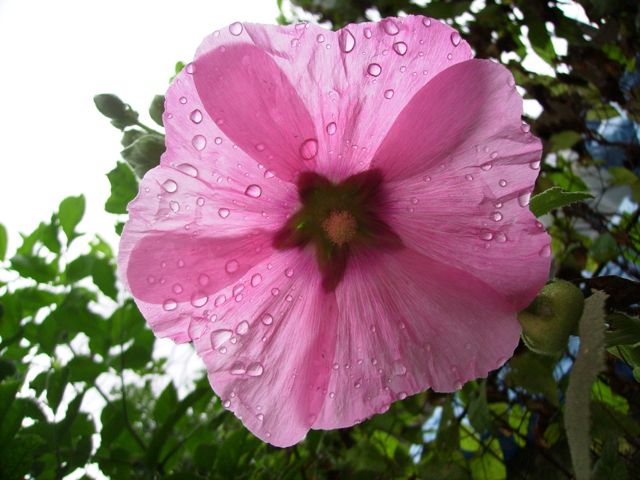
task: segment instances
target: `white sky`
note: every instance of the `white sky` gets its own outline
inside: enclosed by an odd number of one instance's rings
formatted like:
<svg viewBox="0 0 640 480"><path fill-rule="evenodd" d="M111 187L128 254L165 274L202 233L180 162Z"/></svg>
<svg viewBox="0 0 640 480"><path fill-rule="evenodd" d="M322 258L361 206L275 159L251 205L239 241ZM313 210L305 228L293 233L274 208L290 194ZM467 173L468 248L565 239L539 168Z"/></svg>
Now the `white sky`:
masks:
<svg viewBox="0 0 640 480"><path fill-rule="evenodd" d="M28 233L42 220L47 220L64 197L84 193L87 198L87 211L80 231L103 234L114 246L117 241L113 228L115 217L104 212L103 205L109 194L109 184L105 174L114 167L120 151L120 133L95 109L92 98L96 93L115 93L143 114L142 122L152 124L145 114L154 95L165 92L176 61L191 59L201 40L213 31L238 20L274 24L278 13L275 0L56 0L0 0L0 221L10 230L10 252L18 246L18 231Z"/></svg>

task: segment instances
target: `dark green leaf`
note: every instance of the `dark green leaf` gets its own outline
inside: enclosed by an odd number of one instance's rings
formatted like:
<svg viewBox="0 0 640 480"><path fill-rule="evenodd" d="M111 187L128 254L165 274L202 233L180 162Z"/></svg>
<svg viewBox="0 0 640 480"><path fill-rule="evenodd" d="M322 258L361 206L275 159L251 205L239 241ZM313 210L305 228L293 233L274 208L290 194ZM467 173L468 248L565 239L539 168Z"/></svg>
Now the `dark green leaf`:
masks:
<svg viewBox="0 0 640 480"><path fill-rule="evenodd" d="M138 177L142 178L147 171L159 165L161 156L165 149L164 136L157 134L145 134L123 150L121 151L121 155L133 169Z"/></svg>
<svg viewBox="0 0 640 480"><path fill-rule="evenodd" d="M111 185L111 194L105 205L105 210L110 213L121 214L127 213L126 207L129 202L134 199L138 191L138 185L135 176L129 167L124 163L118 162L116 168L107 174L109 180Z"/></svg>
<svg viewBox="0 0 640 480"><path fill-rule="evenodd" d="M85 211L85 199L83 194L76 197L71 196L66 198L60 203L58 215L60 224L67 238L69 243L76 237L75 228L81 220Z"/></svg>
<svg viewBox="0 0 640 480"><path fill-rule="evenodd" d="M620 345L636 345L640 343L640 318L636 317L632 317L623 313L619 312L607 315L606 319L607 323L611 326L611 330L605 332L605 338L607 347L612 347Z"/></svg>
<svg viewBox="0 0 640 480"><path fill-rule="evenodd" d="M49 406L56 413L64 394L69 378L69 370L66 366L62 368L50 371L47 377L47 398Z"/></svg>
<svg viewBox="0 0 640 480"><path fill-rule="evenodd" d="M107 371L107 367L101 363L97 363L89 357L85 356L76 356L67 363L69 371L69 382L85 382L91 384L94 382L98 375Z"/></svg>
<svg viewBox="0 0 640 480"><path fill-rule="evenodd" d="M53 263L48 263L43 257L36 256L16 254L11 260L11 265L13 269L23 277L31 278L41 283L45 283L53 281L57 274L57 265Z"/></svg>
<svg viewBox="0 0 640 480"><path fill-rule="evenodd" d="M163 127L163 121L162 116L164 112L164 108L165 98L163 95L156 95L153 99L151 104L149 108L149 112L150 116L154 122Z"/></svg>
<svg viewBox="0 0 640 480"><path fill-rule="evenodd" d="M114 300L117 300L117 294L115 268L107 258L95 258L92 267L92 275L95 285L106 295Z"/></svg>
<svg viewBox="0 0 640 480"><path fill-rule="evenodd" d="M536 217L540 217L554 209L569 205L573 203L593 198L589 192L572 192L564 191L558 187L553 187L539 194L532 197L530 203L529 207L531 211Z"/></svg>
<svg viewBox="0 0 640 480"><path fill-rule="evenodd" d="M88 255L81 255L68 264L66 270L66 279L68 284L74 283L90 275L91 275L93 265L95 257Z"/></svg>

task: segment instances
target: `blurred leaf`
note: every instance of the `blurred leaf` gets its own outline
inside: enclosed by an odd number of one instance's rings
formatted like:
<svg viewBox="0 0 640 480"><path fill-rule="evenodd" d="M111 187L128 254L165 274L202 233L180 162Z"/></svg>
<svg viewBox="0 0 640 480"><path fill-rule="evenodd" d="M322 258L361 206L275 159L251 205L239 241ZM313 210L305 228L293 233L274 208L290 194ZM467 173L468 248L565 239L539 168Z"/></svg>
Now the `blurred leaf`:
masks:
<svg viewBox="0 0 640 480"><path fill-rule="evenodd" d="M157 134L146 134L141 136L123 150L121 151L121 155L133 169L138 177L142 178L147 171L159 165L161 156L165 149L164 136Z"/></svg>
<svg viewBox="0 0 640 480"><path fill-rule="evenodd" d="M444 451L457 450L459 447L459 429L458 422L454 414L452 402L451 400L447 400L443 407L436 437L436 442L439 448Z"/></svg>
<svg viewBox="0 0 640 480"><path fill-rule="evenodd" d="M591 438L589 429L590 421L589 405L592 385L598 374L604 367L604 339L605 319L604 310L606 294L596 291L586 299L583 316L580 322L580 348L571 372L566 395L565 425L574 469L577 480L588 480L591 472L590 457Z"/></svg>
<svg viewBox="0 0 640 480"><path fill-rule="evenodd" d="M81 255L69 263L66 268L66 279L68 284L74 283L90 275L93 267L94 257L90 255Z"/></svg>
<svg viewBox="0 0 640 480"><path fill-rule="evenodd" d="M178 398L177 393L172 381L169 382L161 394L156 403L153 412L153 418L159 424L164 422L175 409L178 403Z"/></svg>
<svg viewBox="0 0 640 480"><path fill-rule="evenodd" d="M83 217L85 210L85 199L83 194L76 197L71 196L66 198L60 203L58 215L60 224L67 238L69 244L76 237L75 228Z"/></svg>
<svg viewBox="0 0 640 480"><path fill-rule="evenodd" d="M481 449L481 454L472 458L470 462L472 479L476 480L505 480L507 477L506 467L502 460L503 456L498 439L493 439L486 447Z"/></svg>
<svg viewBox="0 0 640 480"><path fill-rule="evenodd" d="M606 320L612 329L605 332L606 347L612 347L620 345L636 345L640 343L640 318L630 316L620 312L618 312L607 315Z"/></svg>
<svg viewBox="0 0 640 480"><path fill-rule="evenodd" d="M618 256L620 252L619 247L615 239L611 234L607 232L598 236L593 242L590 249L592 257L599 263L605 263L612 260Z"/></svg>
<svg viewBox="0 0 640 480"><path fill-rule="evenodd" d="M4 260L6 255L8 244L8 236L7 231L4 225L0 224L0 261Z"/></svg>
<svg viewBox="0 0 640 480"><path fill-rule="evenodd" d="M549 141L551 146L551 150L554 151L568 149L572 147L582 139L582 135L580 133L573 131L562 131L551 136Z"/></svg>
<svg viewBox="0 0 640 480"><path fill-rule="evenodd" d="M613 440L609 440L603 447L600 457L595 464L592 472L591 480L626 480L630 478L623 458L618 451L617 441Z"/></svg>
<svg viewBox="0 0 640 480"><path fill-rule="evenodd" d="M58 369L54 369L50 371L47 377L47 382L46 386L47 390L47 398L49 406L55 414L61 401L69 379L69 369L65 367Z"/></svg>
<svg viewBox="0 0 640 480"><path fill-rule="evenodd" d="M163 95L155 95L149 108L149 112L150 116L154 122L163 127L163 121L162 116L164 112L164 108L165 98Z"/></svg>
<svg viewBox="0 0 640 480"><path fill-rule="evenodd" d="M558 187L552 187L539 194L532 197L530 203L529 207L531 211L537 218L548 213L552 210L558 208L577 202L592 198L592 195L588 192L567 192Z"/></svg>
<svg viewBox="0 0 640 480"><path fill-rule="evenodd" d="M553 376L553 371L556 362L553 358L546 356L536 354L532 352L526 352L511 359L509 363L509 370L505 378L505 382L513 388L521 387L530 393L536 393L543 394L553 405L558 405L558 386Z"/></svg>
<svg viewBox="0 0 640 480"><path fill-rule="evenodd" d="M71 359L67 365L69 372L69 382L84 382L91 384L94 382L98 375L107 371L107 367L102 363L96 363L92 358L85 356L76 356Z"/></svg>
<svg viewBox="0 0 640 480"><path fill-rule="evenodd" d="M24 255L16 254L11 260L11 265L14 270L23 277L31 278L40 283L46 283L51 282L56 278L57 272L57 267L55 263L49 263L43 258L38 256Z"/></svg>
<svg viewBox="0 0 640 480"><path fill-rule="evenodd" d="M486 389L486 381L484 379L478 383L477 391L472 395L468 404L468 415L470 423L477 432L481 433L487 431L490 426L491 420L487 402Z"/></svg>
<svg viewBox="0 0 640 480"><path fill-rule="evenodd" d="M138 184L134 174L128 166L122 162L118 162L117 167L107 174L109 180L111 185L111 194L105 205L105 210L110 213L119 214L123 214L127 212L126 207L129 202L134 199L138 192Z"/></svg>
<svg viewBox="0 0 640 480"><path fill-rule="evenodd" d="M92 277L95 284L103 293L115 301L117 298L117 294L115 268L107 258L95 258L92 265Z"/></svg>

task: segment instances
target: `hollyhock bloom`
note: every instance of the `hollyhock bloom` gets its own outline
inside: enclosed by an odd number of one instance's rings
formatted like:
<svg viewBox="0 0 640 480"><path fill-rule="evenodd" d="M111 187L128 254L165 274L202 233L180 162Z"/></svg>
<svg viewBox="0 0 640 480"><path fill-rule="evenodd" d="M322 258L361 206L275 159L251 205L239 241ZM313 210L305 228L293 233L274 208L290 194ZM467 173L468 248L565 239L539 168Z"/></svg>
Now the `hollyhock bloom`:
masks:
<svg viewBox="0 0 640 480"><path fill-rule="evenodd" d="M271 26L235 23L205 39L194 60L173 82L165 99L166 151L159 166L145 175L122 236L119 258L120 271L156 336L193 343L207 366L211 385L223 403L258 437L280 447L299 442L309 430L348 427L387 409L392 402L430 388L442 392L456 391L466 382L501 366L517 346L520 329L515 313L527 306L547 279L550 260L549 237L526 207L539 169L541 144L521 121L522 103L511 74L501 64L473 59L470 47L452 28L436 20L413 16L352 25L334 33L313 25Z"/></svg>

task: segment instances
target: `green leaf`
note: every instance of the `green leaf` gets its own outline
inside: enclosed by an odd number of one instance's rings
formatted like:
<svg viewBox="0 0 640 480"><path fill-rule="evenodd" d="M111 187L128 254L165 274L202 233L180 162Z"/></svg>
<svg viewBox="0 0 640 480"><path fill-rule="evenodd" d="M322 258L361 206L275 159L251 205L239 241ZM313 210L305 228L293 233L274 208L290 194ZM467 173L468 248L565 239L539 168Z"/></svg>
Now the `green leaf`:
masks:
<svg viewBox="0 0 640 480"><path fill-rule="evenodd" d="M49 406L55 414L63 397L69 378L69 370L66 366L60 369L55 369L50 372L47 377L47 398Z"/></svg>
<svg viewBox="0 0 640 480"><path fill-rule="evenodd" d="M71 196L64 199L60 204L58 214L60 224L67 238L69 244L76 237L75 228L83 217L85 210L85 198L83 194L76 197Z"/></svg>
<svg viewBox="0 0 640 480"><path fill-rule="evenodd" d="M149 112L150 116L154 122L163 127L163 121L162 116L164 112L164 107L165 97L162 95L156 95L153 99L151 104L149 108Z"/></svg>
<svg viewBox="0 0 640 480"><path fill-rule="evenodd" d="M118 97L112 94L100 94L95 96L94 97L94 102L98 111L108 118L112 119L112 123L116 128L123 129L127 126L135 125L138 120L138 116L137 112L133 111L130 106L126 104Z"/></svg>
<svg viewBox="0 0 640 480"><path fill-rule="evenodd" d="M481 455L474 457L470 462L472 480L504 480L507 478L506 467L502 460L503 456L498 439L492 439L486 447L481 449Z"/></svg>
<svg viewBox="0 0 640 480"><path fill-rule="evenodd" d="M68 284L76 282L92 274L91 273L95 257L88 255L81 255L69 263L66 268L66 280Z"/></svg>
<svg viewBox="0 0 640 480"><path fill-rule="evenodd" d="M597 263L605 263L614 259L620 254L620 249L615 239L611 234L607 232L597 237L592 243L590 248L591 254Z"/></svg>
<svg viewBox="0 0 640 480"><path fill-rule="evenodd" d="M607 315L606 319L612 330L605 332L605 338L607 347L612 347L622 345L635 345L640 344L640 318L630 316L620 312L618 312Z"/></svg>
<svg viewBox="0 0 640 480"><path fill-rule="evenodd" d="M512 388L520 387L531 393L536 393L543 394L553 405L558 405L558 386L553 376L553 371L556 361L551 357L536 354L532 352L527 352L513 358L509 363L509 371L504 381Z"/></svg>
<svg viewBox="0 0 640 480"><path fill-rule="evenodd" d="M554 151L568 149L572 147L582 139L582 135L576 131L566 130L552 135L549 141L551 146L551 150Z"/></svg>
<svg viewBox="0 0 640 480"><path fill-rule="evenodd" d="M11 260L11 265L14 270L23 277L31 278L40 283L45 283L53 281L57 274L57 267L55 263L47 263L45 259L39 256L23 255L17 254Z"/></svg>
<svg viewBox="0 0 640 480"><path fill-rule="evenodd" d="M155 405L153 412L153 417L156 423L160 424L166 421L167 418L174 412L178 402L178 398L177 393L172 381L169 381L168 385L162 392Z"/></svg>
<svg viewBox="0 0 640 480"><path fill-rule="evenodd" d="M483 380L478 383L478 388L471 398L468 404L468 415L470 423L477 432L482 433L488 430L490 426L490 415L487 402L486 389L486 380Z"/></svg>
<svg viewBox="0 0 640 480"><path fill-rule="evenodd" d="M577 480L588 480L591 472L590 457L591 438L590 433L590 402L592 386L598 374L604 367L605 340L604 336L605 326L605 315L604 310L606 294L596 290L586 301L583 315L580 322L579 330L581 342L577 357L570 374L569 383L566 394L565 425L574 470Z"/></svg>
<svg viewBox="0 0 640 480"><path fill-rule="evenodd" d="M105 210L110 213L119 214L125 214L127 205L130 201L134 199L138 191L138 184L135 176L130 168L124 162L118 162L117 167L107 174L109 180L111 185L111 194L105 205Z"/></svg>
<svg viewBox="0 0 640 480"><path fill-rule="evenodd" d="M92 277L95 284L103 293L114 300L117 300L117 294L115 268L107 258L95 258L92 265Z"/></svg>
<svg viewBox="0 0 640 480"><path fill-rule="evenodd" d="M147 171L159 165L161 156L165 149L164 136L157 134L145 134L139 138L130 145L120 152L122 156L133 169L138 177L142 178Z"/></svg>
<svg viewBox="0 0 640 480"><path fill-rule="evenodd" d="M84 382L92 384L100 374L107 371L107 367L101 363L96 363L92 358L85 356L76 356L70 360L67 366L69 370L69 382Z"/></svg>
<svg viewBox="0 0 640 480"><path fill-rule="evenodd" d="M4 225L0 224L0 261L4 260L6 255L8 244L8 234L6 229Z"/></svg>
<svg viewBox="0 0 640 480"><path fill-rule="evenodd" d="M592 194L588 192L571 192L565 191L558 187L552 187L539 194L532 197L529 206L531 211L536 217L540 217L554 209L562 207L577 202L592 198Z"/></svg>

